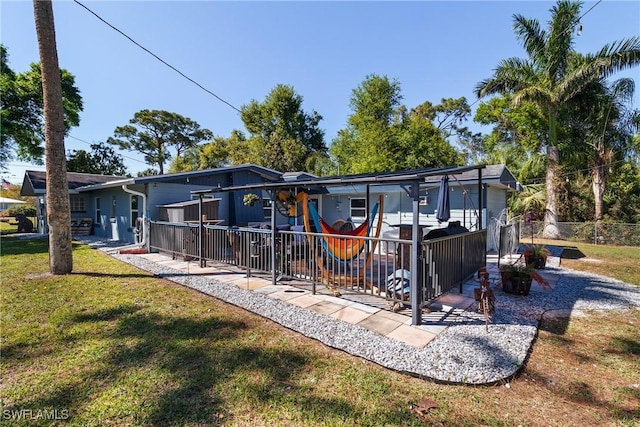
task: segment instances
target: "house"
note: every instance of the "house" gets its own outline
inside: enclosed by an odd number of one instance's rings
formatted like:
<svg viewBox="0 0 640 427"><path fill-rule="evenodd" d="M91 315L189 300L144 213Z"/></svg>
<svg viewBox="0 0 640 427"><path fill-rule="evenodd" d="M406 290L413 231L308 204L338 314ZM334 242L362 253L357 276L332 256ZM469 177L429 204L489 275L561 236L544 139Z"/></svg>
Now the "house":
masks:
<svg viewBox="0 0 640 427"><path fill-rule="evenodd" d="M451 215L448 222L442 223L436 219L440 178L434 169L332 177L328 180L347 180L351 185L315 185L327 180L307 173L284 173L252 164L246 164L199 171L132 178L74 173L68 173L72 218L89 218L92 223L92 234L109 239L135 243L139 217L157 221L194 221L199 190L209 190L206 197L211 204L203 212L209 219L228 226L266 224L271 222L271 204L275 194L274 189L290 183L292 188L313 188L309 195L321 216L330 224L339 220L349 220L357 224L364 220L371 205L380 195L384 195L383 226L380 236L394 238L399 236L399 226L413 223L413 202L402 182L395 183L393 179L414 174L427 176L420 183L419 223L424 226L425 233L435 228L446 227L449 222L459 221L460 225L472 231L489 227L495 219L504 215L509 193L518 190L515 178L505 165L488 165L482 169L481 187L476 168L450 175L449 183ZM36 196L38 211L38 232L46 232L46 212L44 208L46 185L44 172L26 171L21 195ZM301 225L303 219L286 217L276 211L276 224ZM256 192L263 200L253 206L244 206L243 195ZM352 184L359 181L374 181L378 179L386 183L380 185L370 186ZM488 239L489 249L493 249L492 239ZM235 192L222 190L235 187Z"/></svg>
<svg viewBox="0 0 640 427"><path fill-rule="evenodd" d="M520 186L506 165L486 165L482 170L480 187L477 170L473 169L449 175L450 219L441 223L437 218L437 202L439 197L441 176L433 173L439 169L433 169L352 175L338 177L349 185L327 185L319 192L313 182L322 183L323 179L311 177L307 175L297 176L287 181L297 188L313 188L317 189L309 197L316 206L319 213L329 224L342 221L350 221L357 225L363 222L380 195L384 196L382 215L382 229L380 235L387 238L400 238L400 229L413 223L413 201L408 192L406 183L388 183L407 174L428 175L420 184L418 219L424 235L435 229L443 228L451 224L457 224L471 231L488 229L490 237L494 234L498 223L505 221L508 197L511 193L519 190ZM497 241L493 238L487 238L488 250L497 250ZM372 182L376 180L387 182L380 185L353 184L353 182ZM279 216L277 223L287 222L283 216ZM301 218L294 218L294 223L301 223ZM483 206L477 205L480 199ZM269 197L265 191L263 197Z"/></svg>
<svg viewBox="0 0 640 427"><path fill-rule="evenodd" d="M21 200L20 200L3 197L0 197L0 212L3 212L9 209L14 206L15 206L27 203Z"/></svg>
<svg viewBox="0 0 640 427"><path fill-rule="evenodd" d="M123 177L106 175L87 174L83 173L68 172L67 177L70 197L71 217L78 219L92 216L87 213L92 211L91 201L86 199L85 195L80 195L79 189L89 186L123 179ZM42 171L26 171L21 189L20 196L32 196L36 198L36 204L37 218L36 231L39 233L47 233L48 229L46 211L46 172Z"/></svg>
<svg viewBox="0 0 640 427"><path fill-rule="evenodd" d="M121 177L74 173L68 173L69 186L72 218L90 218L92 223L92 234L113 240L135 243L137 234L138 218L146 217L152 220L166 220L167 205L193 200L190 192L200 189L254 184L282 180L282 173L252 164L246 164L205 170L181 173L139 177ZM242 194L225 193L215 197L219 219L226 225L247 224L253 221L262 221L264 217L263 209L243 209ZM38 219L38 232L47 233L45 201L46 187L46 177L44 172L27 171L24 178L21 195L37 197Z"/></svg>

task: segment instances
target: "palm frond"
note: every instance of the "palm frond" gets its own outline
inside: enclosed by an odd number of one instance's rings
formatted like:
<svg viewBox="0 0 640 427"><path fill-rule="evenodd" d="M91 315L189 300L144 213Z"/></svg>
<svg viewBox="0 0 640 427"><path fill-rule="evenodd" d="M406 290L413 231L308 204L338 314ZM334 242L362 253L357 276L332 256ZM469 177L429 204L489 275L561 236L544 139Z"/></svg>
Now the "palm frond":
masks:
<svg viewBox="0 0 640 427"><path fill-rule="evenodd" d="M606 45L602 48L594 55L586 55L586 60L596 62L599 66L599 71L603 77L608 77L614 73L640 64L640 37L635 36L629 39L619 41Z"/></svg>
<svg viewBox="0 0 640 427"><path fill-rule="evenodd" d="M518 58L510 58L500 62L494 72L493 77L482 81L476 86L475 91L476 95L480 98L493 94L502 93L512 93L529 84L531 80L537 78L537 74L534 69L532 64L526 60Z"/></svg>
<svg viewBox="0 0 640 427"><path fill-rule="evenodd" d="M551 9L552 15L549 23L550 33L546 45L545 53L546 67L546 73L551 82L555 82L563 76L567 67L568 53L571 52L573 44L573 29L579 20L579 15L582 3L569 0L560 1Z"/></svg>
<svg viewBox="0 0 640 427"><path fill-rule="evenodd" d="M514 16L513 28L518 39L521 40L526 51L530 58L536 58L544 56L546 32L542 30L538 21L534 19L528 19L521 15L518 14Z"/></svg>
<svg viewBox="0 0 640 427"><path fill-rule="evenodd" d="M535 86L527 86L513 94L512 103L516 106L521 105L525 102L531 102L540 106L547 106L554 103L554 93L542 85L537 85Z"/></svg>

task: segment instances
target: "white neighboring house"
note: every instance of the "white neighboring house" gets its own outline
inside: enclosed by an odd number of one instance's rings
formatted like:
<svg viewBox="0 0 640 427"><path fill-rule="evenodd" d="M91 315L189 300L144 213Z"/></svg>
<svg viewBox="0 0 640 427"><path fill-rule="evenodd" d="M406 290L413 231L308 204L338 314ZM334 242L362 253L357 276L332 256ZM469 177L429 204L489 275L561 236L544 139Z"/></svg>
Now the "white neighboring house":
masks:
<svg viewBox="0 0 640 427"><path fill-rule="evenodd" d="M9 209L14 206L15 206L27 203L26 202L19 200L4 197L0 197L0 212L3 212Z"/></svg>

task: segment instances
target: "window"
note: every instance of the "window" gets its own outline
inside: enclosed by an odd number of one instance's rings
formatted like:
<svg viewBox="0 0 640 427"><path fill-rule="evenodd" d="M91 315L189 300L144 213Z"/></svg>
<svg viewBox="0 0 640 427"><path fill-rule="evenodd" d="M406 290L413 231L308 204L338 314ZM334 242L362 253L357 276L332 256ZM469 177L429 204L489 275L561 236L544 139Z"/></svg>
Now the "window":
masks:
<svg viewBox="0 0 640 427"><path fill-rule="evenodd" d="M366 207L366 198L350 198L350 218L364 218L367 216Z"/></svg>
<svg viewBox="0 0 640 427"><path fill-rule="evenodd" d="M138 195L131 195L130 198L131 213L130 216L131 220L130 224L133 228L134 227L136 226L136 222L139 214L138 199Z"/></svg>
<svg viewBox="0 0 640 427"><path fill-rule="evenodd" d="M98 197L96 197L95 202L95 224L97 225L101 225L101 213L100 198Z"/></svg>
<svg viewBox="0 0 640 427"><path fill-rule="evenodd" d="M262 201L264 216L265 221L269 220L270 221L271 220L271 216L272 208L271 209L272 203L270 198L263 198Z"/></svg>
<svg viewBox="0 0 640 427"><path fill-rule="evenodd" d="M71 212L84 212L86 211L84 198L79 196L70 196L70 208Z"/></svg>

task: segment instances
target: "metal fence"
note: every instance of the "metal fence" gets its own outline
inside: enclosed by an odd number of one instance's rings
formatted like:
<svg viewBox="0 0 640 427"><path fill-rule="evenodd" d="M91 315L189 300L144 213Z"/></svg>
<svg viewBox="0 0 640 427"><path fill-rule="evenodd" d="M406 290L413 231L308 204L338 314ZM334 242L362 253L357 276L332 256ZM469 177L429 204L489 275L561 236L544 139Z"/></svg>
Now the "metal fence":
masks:
<svg viewBox="0 0 640 427"><path fill-rule="evenodd" d="M558 227L560 234L560 239L563 240L604 245L629 246L640 246L640 224L633 224L602 222L559 222ZM523 240L534 238L543 238L544 221L534 221L526 225L522 221L520 225L520 238Z"/></svg>
<svg viewBox="0 0 640 427"><path fill-rule="evenodd" d="M263 272L281 279L287 278L310 283L315 293L317 284L342 293L358 293L385 299L391 304L410 305L412 289L410 268L411 264L412 242L407 240L370 237L357 237L288 231L274 231L266 229L213 226L202 226L203 240L199 240L199 224L181 224L151 221L150 226L150 249L172 254L173 258L182 257L186 260L197 260L228 264L245 269L248 275ZM442 294L458 287L486 263L486 231L483 230L423 241L418 252L418 274L421 306L413 310L421 310L422 306Z"/></svg>

